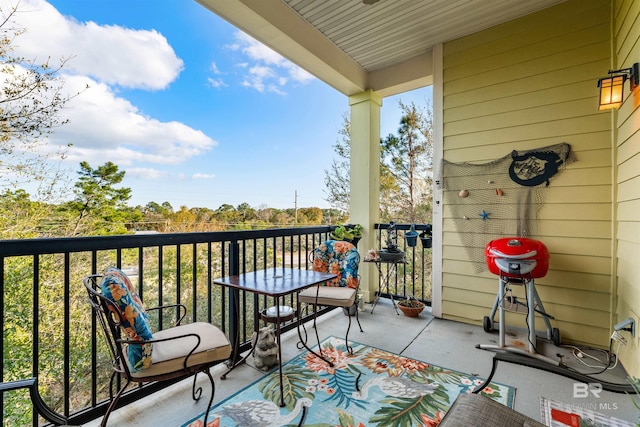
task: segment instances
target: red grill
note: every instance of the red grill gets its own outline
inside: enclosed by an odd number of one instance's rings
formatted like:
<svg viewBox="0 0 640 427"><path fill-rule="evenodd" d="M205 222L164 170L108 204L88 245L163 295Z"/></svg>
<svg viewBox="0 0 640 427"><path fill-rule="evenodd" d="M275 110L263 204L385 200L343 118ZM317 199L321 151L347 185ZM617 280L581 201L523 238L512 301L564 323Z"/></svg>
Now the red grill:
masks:
<svg viewBox="0 0 640 427"><path fill-rule="evenodd" d="M498 283L498 293L490 314L483 319L483 329L487 332L493 332L495 324L494 318L497 311L499 315L499 345L490 344L480 345L479 348L512 352L537 358L558 367L560 362L537 352L536 348L537 336L535 326L536 314L541 315L546 327L546 338L558 346L560 345L560 331L556 328L552 328L550 321L553 317L546 313L541 300L535 288L534 279L544 277L548 270L549 254L547 248L542 242L530 239L517 237L509 237L490 241L485 248L486 263L490 272L499 276ZM528 345L526 350L518 344L510 346L506 346L505 311L517 311L520 306L526 307L528 335ZM525 289L526 304L520 302L512 292L512 285L522 285Z"/></svg>
<svg viewBox="0 0 640 427"><path fill-rule="evenodd" d="M486 246L485 251L486 262L490 272L503 277L512 278L537 278L544 277L548 270L549 254L545 245L539 241L526 238L516 237L508 237L490 241Z"/></svg>

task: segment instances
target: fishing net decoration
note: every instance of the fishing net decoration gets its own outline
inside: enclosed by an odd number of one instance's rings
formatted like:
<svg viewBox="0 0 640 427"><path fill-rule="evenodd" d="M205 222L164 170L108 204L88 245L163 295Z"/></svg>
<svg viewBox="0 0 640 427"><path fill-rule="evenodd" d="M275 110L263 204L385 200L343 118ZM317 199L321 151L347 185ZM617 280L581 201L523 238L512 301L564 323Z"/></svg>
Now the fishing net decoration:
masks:
<svg viewBox="0 0 640 427"><path fill-rule="evenodd" d="M479 273L486 268L484 250L487 243L492 240L505 237L530 237L536 234L537 215L544 202L545 193L550 179L557 171L576 160L568 143L562 143L554 145L525 151L515 151L499 159L482 164L442 162L439 184L443 189L445 206L450 209L451 218L467 254L468 259L472 262L475 273Z"/></svg>

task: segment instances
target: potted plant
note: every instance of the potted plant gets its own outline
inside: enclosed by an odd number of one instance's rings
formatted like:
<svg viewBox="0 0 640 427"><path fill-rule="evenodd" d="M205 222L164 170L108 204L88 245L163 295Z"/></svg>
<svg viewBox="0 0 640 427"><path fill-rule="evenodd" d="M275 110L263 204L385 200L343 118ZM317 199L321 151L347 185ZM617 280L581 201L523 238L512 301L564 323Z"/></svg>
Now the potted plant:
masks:
<svg viewBox="0 0 640 427"><path fill-rule="evenodd" d="M336 240L347 241L357 246L358 241L362 238L362 226L358 224L351 226L346 226L342 224L338 224L334 230L330 234L331 239Z"/></svg>
<svg viewBox="0 0 640 427"><path fill-rule="evenodd" d="M419 236L423 246L423 248L431 248L432 246L432 224L426 224L426 228L425 230L421 232Z"/></svg>
<svg viewBox="0 0 640 427"><path fill-rule="evenodd" d="M406 317L416 317L424 310L425 304L417 299L411 295L408 295L405 299L398 301L397 305Z"/></svg>
<svg viewBox="0 0 640 427"><path fill-rule="evenodd" d="M407 245L407 246L412 247L416 247L417 243L418 234L415 228L414 224L412 224L409 231L405 232L404 235Z"/></svg>

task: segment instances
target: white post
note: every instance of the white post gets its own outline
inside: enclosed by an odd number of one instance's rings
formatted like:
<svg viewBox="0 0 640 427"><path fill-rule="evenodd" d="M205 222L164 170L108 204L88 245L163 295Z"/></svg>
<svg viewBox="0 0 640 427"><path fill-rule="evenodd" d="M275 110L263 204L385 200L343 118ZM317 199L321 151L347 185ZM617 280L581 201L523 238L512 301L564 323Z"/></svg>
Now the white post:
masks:
<svg viewBox="0 0 640 427"><path fill-rule="evenodd" d="M368 249L376 247L374 224L379 222L380 216L379 211L380 163L380 111L382 104L382 97L372 90L349 96L351 130L350 137L350 149L351 153L350 166L350 222L363 225L364 230L363 237L359 243L358 247L361 258L365 255ZM361 280L360 289L366 302L372 301L377 289L377 272L373 264L366 264L361 262L359 272Z"/></svg>

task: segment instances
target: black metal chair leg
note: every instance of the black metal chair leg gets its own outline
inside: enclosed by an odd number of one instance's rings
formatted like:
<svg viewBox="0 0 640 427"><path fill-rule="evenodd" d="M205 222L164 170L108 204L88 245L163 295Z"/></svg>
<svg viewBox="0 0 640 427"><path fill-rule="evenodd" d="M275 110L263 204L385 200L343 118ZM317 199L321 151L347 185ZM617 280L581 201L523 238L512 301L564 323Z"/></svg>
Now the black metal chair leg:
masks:
<svg viewBox="0 0 640 427"><path fill-rule="evenodd" d="M353 354L353 350L348 341L348 335L350 330L351 324L351 316L348 316L348 326L345 337L345 345L350 356L351 355Z"/></svg>
<svg viewBox="0 0 640 427"><path fill-rule="evenodd" d="M111 402L108 407L104 415L101 423L101 427L106 427L109 416L112 411L116 406L121 396L130 383L128 380L121 388L115 396L116 397L112 397ZM110 395L111 393L111 383L110 385ZM113 375L112 378L113 381Z"/></svg>
<svg viewBox="0 0 640 427"><path fill-rule="evenodd" d="M211 409L214 398L215 392L215 385L213 377L210 372L208 368L204 372L210 380L211 386L212 387L211 394L205 413L205 414L203 422L203 426L207 427L207 424L209 413Z"/></svg>
<svg viewBox="0 0 640 427"><path fill-rule="evenodd" d="M196 388L197 378L198 373L195 373L193 379L192 393L192 397L194 401L198 401L199 400L201 396L203 391L201 387Z"/></svg>
<svg viewBox="0 0 640 427"><path fill-rule="evenodd" d="M360 329L360 332L364 332L360 323L359 318L358 311L360 310L356 310L356 318L358 325Z"/></svg>
<svg viewBox="0 0 640 427"><path fill-rule="evenodd" d="M319 337L317 330L316 323L316 316L314 316L314 328L316 331L316 337L318 344L320 354L319 354L309 347L307 343L308 339L308 334L306 328L301 320L301 316L299 314L298 319L297 329L298 331L299 341L297 344L298 349L305 349L309 352L313 354L320 359L325 361L329 366L333 367L334 365L332 361L326 358L322 354L322 349L320 348ZM301 313L299 302L298 304L298 313ZM302 335L301 327L304 332L304 338ZM316 314L316 312L313 313Z"/></svg>
<svg viewBox="0 0 640 427"><path fill-rule="evenodd" d="M351 355L353 354L353 350L351 346L349 345L348 340L348 336L351 326L351 316L349 316L349 319L347 331L345 337L345 345L349 354ZM360 332L364 332L360 323L359 319L358 310L356 309L355 315L360 331Z"/></svg>
<svg viewBox="0 0 640 427"><path fill-rule="evenodd" d="M320 355L323 357L322 347L320 345L319 335L317 327L317 313L318 307L314 305L314 313L313 326L315 331L316 339L317 342Z"/></svg>

